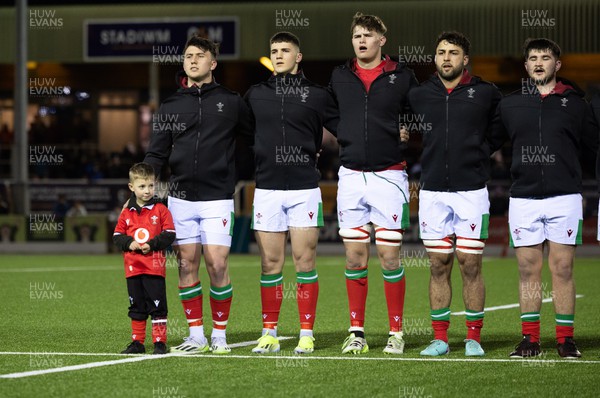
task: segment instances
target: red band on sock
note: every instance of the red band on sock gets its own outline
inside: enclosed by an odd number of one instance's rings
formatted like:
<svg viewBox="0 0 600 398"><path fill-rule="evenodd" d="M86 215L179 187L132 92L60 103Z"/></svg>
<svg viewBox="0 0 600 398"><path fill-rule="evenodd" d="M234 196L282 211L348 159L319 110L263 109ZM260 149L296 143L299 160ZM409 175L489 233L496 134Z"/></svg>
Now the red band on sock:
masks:
<svg viewBox="0 0 600 398"><path fill-rule="evenodd" d="M132 340L136 340L144 344L146 332L146 320L133 320L132 318L131 322L132 330Z"/></svg>
<svg viewBox="0 0 600 398"><path fill-rule="evenodd" d="M161 319L154 319L152 323L152 335L153 343L162 342L166 344L167 340L167 318Z"/></svg>
<svg viewBox="0 0 600 398"><path fill-rule="evenodd" d="M232 297L222 300L217 300L210 296L210 303L213 321L213 328L225 330L226 328L226 323L229 317L232 299ZM225 324L222 323L225 322Z"/></svg>
<svg viewBox="0 0 600 398"><path fill-rule="evenodd" d="M449 327L450 322L448 321L432 321L432 327L434 331L434 339L439 340L441 340L447 343L448 341L447 331Z"/></svg>
<svg viewBox="0 0 600 398"><path fill-rule="evenodd" d="M392 282L384 281L384 288L386 301L387 303L390 332L398 332L402 330L403 309L405 296L406 282L406 278L402 278L399 282Z"/></svg>
<svg viewBox="0 0 600 398"><path fill-rule="evenodd" d="M530 342L538 342L540 338L540 321L535 321L533 322L522 322L522 334L525 335L530 335Z"/></svg>
<svg viewBox="0 0 600 398"><path fill-rule="evenodd" d="M186 300L182 300L181 299L187 321L195 319L200 321L192 322L195 324L188 322L188 326L201 326L202 324L203 312L202 308L203 296L202 295Z"/></svg>
<svg viewBox="0 0 600 398"><path fill-rule="evenodd" d="M476 340L474 341L480 342L480 339L481 329L483 326L483 319L482 319L472 321L468 320L466 321L467 331L467 339Z"/></svg>
<svg viewBox="0 0 600 398"><path fill-rule="evenodd" d="M319 283L318 282L306 284L300 283L297 286L297 302L301 329L305 329L312 330L315 322L316 309L319 291Z"/></svg>
<svg viewBox="0 0 600 398"><path fill-rule="evenodd" d="M350 315L350 323L351 327L364 327L364 319L366 303L366 299L368 291L368 277L356 279L350 279L346 278L346 283ZM365 265L365 267L354 270L360 270L368 268Z"/></svg>
<svg viewBox="0 0 600 398"><path fill-rule="evenodd" d="M262 308L263 328L270 329L275 329L277 326L280 310L283 298L283 287L281 284L267 287L261 286L261 302Z"/></svg>
<svg viewBox="0 0 600 398"><path fill-rule="evenodd" d="M574 334L574 327L572 326L566 326L556 325L556 338L558 343L560 344L564 344L566 336L572 338Z"/></svg>

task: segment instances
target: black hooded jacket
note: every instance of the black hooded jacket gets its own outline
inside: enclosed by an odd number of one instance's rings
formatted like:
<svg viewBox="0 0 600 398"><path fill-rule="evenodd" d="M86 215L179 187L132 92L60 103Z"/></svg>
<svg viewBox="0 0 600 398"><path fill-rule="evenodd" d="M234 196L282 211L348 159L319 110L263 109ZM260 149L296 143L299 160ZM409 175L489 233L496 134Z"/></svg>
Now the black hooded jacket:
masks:
<svg viewBox="0 0 600 398"><path fill-rule="evenodd" d="M582 171L580 161L582 146L597 148L598 128L592 114L591 108L576 85L564 79L557 78L557 83L552 94L542 97L534 85L524 85L521 90L511 93L502 99L497 109L493 124L493 130L490 141L492 151L498 149L506 139L511 139L512 157L511 173L513 182L510 191L511 197L538 199L581 192Z"/></svg>
<svg viewBox="0 0 600 398"><path fill-rule="evenodd" d="M459 84L449 93L437 74L432 75L429 79L409 92L409 102L413 115L407 125L409 131L418 130L423 134L423 143L421 185L425 190L454 192L480 189L485 187L486 182L489 178L489 149L485 140L498 104L502 96L496 86L470 74L465 70Z"/></svg>
<svg viewBox="0 0 600 398"><path fill-rule="evenodd" d="M251 87L244 97L255 120L255 134L254 145L256 169L256 187L261 189L292 190L310 189L318 187L320 175L316 165L316 156L320 149L327 109L335 107L333 99L326 89L311 82L300 72L294 75L273 75L266 81Z"/></svg>
<svg viewBox="0 0 600 398"><path fill-rule="evenodd" d="M190 201L202 201L231 199L234 193L235 181L235 168L234 155L236 138L241 136L251 144L252 130L249 110L240 95L214 82L188 87L186 74L182 71L177 74L177 82L180 88L162 103L158 112L153 116L151 141L144 160L153 166L157 175L168 161L171 172L168 195Z"/></svg>
<svg viewBox="0 0 600 398"><path fill-rule="evenodd" d="M337 138L340 145L340 159L343 166L352 170L373 171L383 170L403 162L404 158L403 151L406 145L400 141L400 120L407 108L407 94L410 88L418 84L412 70L386 56L386 63L383 71L372 83L368 92L355 71L355 63L354 59L334 69L331 78L329 88L338 104L339 122L333 130L337 132Z"/></svg>

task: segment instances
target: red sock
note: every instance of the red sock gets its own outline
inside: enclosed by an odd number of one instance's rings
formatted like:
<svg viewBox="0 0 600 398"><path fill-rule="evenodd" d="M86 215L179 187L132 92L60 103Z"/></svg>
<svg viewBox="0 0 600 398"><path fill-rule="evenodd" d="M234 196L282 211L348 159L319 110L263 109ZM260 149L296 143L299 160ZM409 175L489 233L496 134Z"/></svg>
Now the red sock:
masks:
<svg viewBox="0 0 600 398"><path fill-rule="evenodd" d="M283 291L282 284L274 286L261 286L261 300L262 308L263 328L268 329L274 329L277 327L280 310L283 298Z"/></svg>
<svg viewBox="0 0 600 398"><path fill-rule="evenodd" d="M364 319L366 303L366 299L368 291L368 287L367 266L359 268L351 269L346 269L346 283L350 315L350 326L364 328Z"/></svg>
<svg viewBox="0 0 600 398"><path fill-rule="evenodd" d="M157 319L152 319L152 335L153 343L162 342L166 344L167 340L167 318L161 318Z"/></svg>
<svg viewBox="0 0 600 398"><path fill-rule="evenodd" d="M448 342L448 338L447 331L449 327L450 322L448 321L432 321L432 327L434 331L434 339L439 340L441 340L447 343Z"/></svg>
<svg viewBox="0 0 600 398"><path fill-rule="evenodd" d="M556 338L558 343L560 344L564 344L566 336L572 338L574 335L574 327L572 326L565 326L557 325L555 326L556 330Z"/></svg>
<svg viewBox="0 0 600 398"><path fill-rule="evenodd" d="M305 329L312 330L315 322L316 309L319 291L319 284L318 281L313 283L297 283L297 302L301 329Z"/></svg>
<svg viewBox="0 0 600 398"><path fill-rule="evenodd" d="M189 326L203 326L203 308L202 310L203 298L201 284L202 283L198 282L193 285L188 287L179 286L180 293L180 297L187 297L181 300L187 321Z"/></svg>
<svg viewBox="0 0 600 398"><path fill-rule="evenodd" d="M210 304L212 313L213 323L213 329L226 329L227 324L230 312L232 297L227 298L222 300L218 300L210 296Z"/></svg>
<svg viewBox="0 0 600 398"><path fill-rule="evenodd" d="M398 332L402 330L403 311L406 285L406 279L403 277L399 282L389 282L384 279L384 288L388 311L388 315L390 328L390 332Z"/></svg>
<svg viewBox="0 0 600 398"><path fill-rule="evenodd" d="M481 329L483 326L483 319L478 319L480 320L475 320L471 321L467 320L466 322L467 330L467 339L471 339L480 342Z"/></svg>
<svg viewBox="0 0 600 398"><path fill-rule="evenodd" d="M532 322L522 322L522 334L525 335L530 335L530 342L538 342L540 338L540 321L534 321Z"/></svg>
<svg viewBox="0 0 600 398"><path fill-rule="evenodd" d="M133 320L132 318L131 322L132 330L132 340L136 340L142 343L143 344L145 340L146 330L146 320Z"/></svg>

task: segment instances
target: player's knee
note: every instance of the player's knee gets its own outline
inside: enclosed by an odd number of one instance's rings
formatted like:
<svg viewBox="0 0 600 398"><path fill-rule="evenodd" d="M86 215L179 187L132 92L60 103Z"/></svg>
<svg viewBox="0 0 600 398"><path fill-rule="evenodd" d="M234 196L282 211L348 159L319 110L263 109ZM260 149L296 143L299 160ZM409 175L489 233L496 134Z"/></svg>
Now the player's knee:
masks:
<svg viewBox="0 0 600 398"><path fill-rule="evenodd" d="M478 239L473 239L457 237L456 244L456 250L463 253L470 254L481 255L483 254L483 250L485 246L485 241Z"/></svg>
<svg viewBox="0 0 600 398"><path fill-rule="evenodd" d="M452 254L454 250L453 247L452 240L448 237L441 239L426 239L422 241L428 253Z"/></svg>
<svg viewBox="0 0 600 398"><path fill-rule="evenodd" d="M400 230L395 230L378 227L375 231L376 244L379 245L399 247L401 245L403 237L403 230L399 229Z"/></svg>
<svg viewBox="0 0 600 398"><path fill-rule="evenodd" d="M366 243L370 242L370 237L372 228L368 223L360 227L350 228L340 228L339 233L340 237L342 237L343 241L349 243Z"/></svg>

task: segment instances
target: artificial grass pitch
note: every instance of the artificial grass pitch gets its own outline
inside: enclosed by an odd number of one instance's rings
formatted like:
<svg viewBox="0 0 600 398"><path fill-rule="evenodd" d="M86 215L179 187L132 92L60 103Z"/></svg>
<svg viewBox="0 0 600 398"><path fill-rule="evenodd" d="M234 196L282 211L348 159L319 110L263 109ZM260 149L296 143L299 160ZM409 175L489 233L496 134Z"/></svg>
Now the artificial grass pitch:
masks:
<svg viewBox="0 0 600 398"><path fill-rule="evenodd" d="M429 315L428 285L429 271L425 258L405 260L407 285L404 316L405 354L398 357L382 354L387 338L388 327L382 275L376 259L371 260L365 331L371 352L357 357L341 355L341 345L348 332L348 315L343 258L319 256L317 266L320 288L315 329L315 353L305 357L293 356L300 328L295 297L296 285L295 271L289 258L284 269L283 302L277 334L293 338L281 341L281 353L261 357L251 353L251 341L259 338L262 328L260 302L260 262L257 256L232 256L230 261L233 290L233 303L227 333L229 343L246 343L243 347L233 347L231 356L200 355L184 357L170 356L133 362L120 362L128 357L117 354L130 342L130 323L127 314L128 301L121 255L89 256L0 256L1 326L0 375L99 363L99 366L11 379L0 377L0 397L61 396L112 397L285 396L385 396L389 397L494 396L594 396L600 369L600 319L597 308L600 297L596 284L600 277L599 259L576 259L575 276L578 298L576 303L575 338L584 358L571 361L559 359L554 339L554 311L551 303L542 304L542 356L531 360L508 360L508 354L521 338L518 307L486 312L481 343L487 354L481 359L469 359L464 357L465 315L452 315L449 333L450 354L439 359L422 358L419 353L433 337ZM486 308L518 303L518 277L515 259L485 258ZM168 316L168 346L178 345L187 335L187 325L178 296L176 260L167 260ZM461 296L462 286L456 263L453 275L454 294L451 311L465 311ZM552 290L549 273L545 265L542 298L551 299ZM204 313L206 335L210 338L211 322L208 298L205 294ZM208 287L208 278L202 264L200 276L204 287ZM147 352L152 352L148 329Z"/></svg>

